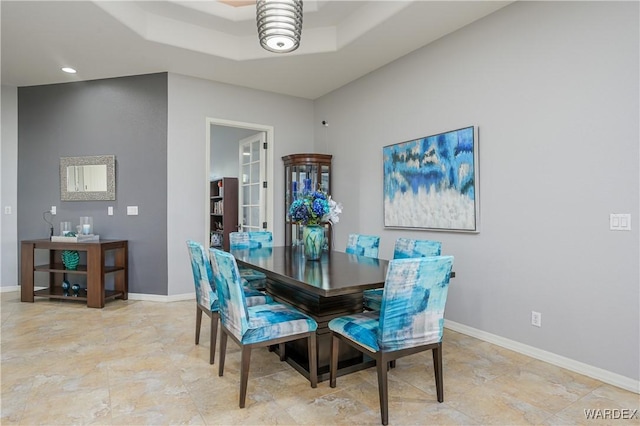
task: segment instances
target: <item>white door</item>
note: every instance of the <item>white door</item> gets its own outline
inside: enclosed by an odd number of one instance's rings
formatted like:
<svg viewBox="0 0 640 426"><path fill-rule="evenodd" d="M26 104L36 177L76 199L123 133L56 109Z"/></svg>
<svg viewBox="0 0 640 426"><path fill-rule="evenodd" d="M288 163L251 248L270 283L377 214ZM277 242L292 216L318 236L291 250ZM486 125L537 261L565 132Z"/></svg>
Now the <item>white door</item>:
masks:
<svg viewBox="0 0 640 426"><path fill-rule="evenodd" d="M239 162L240 166L239 175L239 223L241 230L246 232L271 229L272 225L266 223L266 149L266 139L265 132L261 132L239 141Z"/></svg>

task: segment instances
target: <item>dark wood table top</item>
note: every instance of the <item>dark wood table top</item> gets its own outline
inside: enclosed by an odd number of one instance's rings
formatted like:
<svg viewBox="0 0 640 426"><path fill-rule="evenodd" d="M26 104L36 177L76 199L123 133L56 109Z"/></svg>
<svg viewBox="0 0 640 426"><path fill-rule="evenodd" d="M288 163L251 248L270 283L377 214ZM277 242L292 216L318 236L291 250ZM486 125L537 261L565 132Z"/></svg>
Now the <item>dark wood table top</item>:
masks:
<svg viewBox="0 0 640 426"><path fill-rule="evenodd" d="M128 244L128 240L112 239L101 239L97 241L66 242L52 241L49 239L34 239L30 240L24 240L20 242L23 244L31 244L38 248L54 250L75 250L84 251L88 248L92 248L99 247L104 249L121 248Z"/></svg>
<svg viewBox="0 0 640 426"><path fill-rule="evenodd" d="M314 261L309 261L304 258L301 247L274 247L270 248L230 250L239 265L261 271L269 278L321 296L328 297L361 292L366 289L383 287L388 265L387 260L359 256L336 251L324 252L320 260Z"/></svg>

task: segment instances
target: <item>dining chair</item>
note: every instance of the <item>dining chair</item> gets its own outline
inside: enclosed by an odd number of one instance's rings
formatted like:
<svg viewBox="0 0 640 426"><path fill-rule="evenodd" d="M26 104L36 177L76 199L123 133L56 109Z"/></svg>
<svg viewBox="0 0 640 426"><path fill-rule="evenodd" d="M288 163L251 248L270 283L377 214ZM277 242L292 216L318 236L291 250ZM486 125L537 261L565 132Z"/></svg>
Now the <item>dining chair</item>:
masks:
<svg viewBox="0 0 640 426"><path fill-rule="evenodd" d="M226 252L210 247L212 269L219 300L221 327L219 365L219 376L223 376L227 341L228 336L241 347L240 384L239 407L244 409L245 405L251 352L254 347L265 347L278 344L281 350L280 357L283 362L284 342L307 338L311 388L317 388L317 344L316 335L317 325L316 321L288 305L273 303L256 306L248 306L242 288L241 280L234 256Z"/></svg>
<svg viewBox="0 0 640 426"><path fill-rule="evenodd" d="M422 240L403 238L398 238L395 243L394 248L394 259L414 258L418 257L441 256L442 242L433 240ZM372 289L363 291L363 302L365 310L380 310L382 299L383 289Z"/></svg>
<svg viewBox="0 0 640 426"><path fill-rule="evenodd" d="M376 364L382 425L388 425L388 364L399 358L428 350L432 351L438 402L443 402L442 344L444 313L453 259L452 255L431 257L390 260L386 277L381 308L379 311L372 311L335 318L328 323L332 338L330 357L330 387L335 388L338 364L339 344L345 343L375 360Z"/></svg>
<svg viewBox="0 0 640 426"><path fill-rule="evenodd" d="M380 236L371 235L349 234L345 253L360 255L368 257L376 258L378 257Z"/></svg>
<svg viewBox="0 0 640 426"><path fill-rule="evenodd" d="M199 344L200 331L203 311L211 320L210 353L210 364L214 363L219 314L219 306L218 297L213 279L213 274L208 254L205 249L200 243L188 239L187 244L191 265L195 287L197 308L196 315L195 344ZM271 297L255 290L244 287L244 292L248 305L256 305L269 303L274 301Z"/></svg>
<svg viewBox="0 0 640 426"><path fill-rule="evenodd" d="M271 231L251 231L247 232L231 232L229 235L230 249L264 249L273 247L273 237ZM266 275L259 271L249 268L239 266L240 276L246 280L251 288L258 290L264 290L266 287Z"/></svg>

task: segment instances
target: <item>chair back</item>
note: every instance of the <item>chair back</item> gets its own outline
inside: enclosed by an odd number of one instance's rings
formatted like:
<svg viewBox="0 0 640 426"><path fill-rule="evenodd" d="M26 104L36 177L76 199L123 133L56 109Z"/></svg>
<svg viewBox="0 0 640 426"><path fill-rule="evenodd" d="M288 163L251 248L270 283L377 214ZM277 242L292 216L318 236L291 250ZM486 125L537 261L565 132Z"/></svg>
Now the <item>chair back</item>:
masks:
<svg viewBox="0 0 640 426"><path fill-rule="evenodd" d="M273 236L271 231L251 231L249 232L233 232L229 233L230 249L241 249L273 247Z"/></svg>
<svg viewBox="0 0 640 426"><path fill-rule="evenodd" d="M230 249L249 249L249 234L246 232L230 232L229 237Z"/></svg>
<svg viewBox="0 0 640 426"><path fill-rule="evenodd" d="M214 248L210 248L211 262L215 284L219 300L218 299L220 319L222 323L238 340L242 340L242 336L245 334L249 327L247 305L243 288L235 258L229 253Z"/></svg>
<svg viewBox="0 0 640 426"><path fill-rule="evenodd" d="M440 241L428 240L421 240L402 238L397 238L394 248L394 259L400 259L420 257L437 256L441 255L442 244Z"/></svg>
<svg viewBox="0 0 640 426"><path fill-rule="evenodd" d="M353 254L376 258L378 257L380 237L372 235L350 234L348 240L345 252L349 254Z"/></svg>
<svg viewBox="0 0 640 426"><path fill-rule="evenodd" d="M204 247L197 242L188 239L187 246L190 258L196 294L197 303L210 310L217 310L217 303L218 299L213 280L213 275L209 259Z"/></svg>
<svg viewBox="0 0 640 426"><path fill-rule="evenodd" d="M262 248L273 247L273 236L271 231L251 231L247 233L249 234L250 248Z"/></svg>
<svg viewBox="0 0 640 426"><path fill-rule="evenodd" d="M383 350L393 350L404 349L427 344L440 342L443 334L444 313L453 261L453 256L437 256L391 260L387 271L379 320L378 341L379 347Z"/></svg>

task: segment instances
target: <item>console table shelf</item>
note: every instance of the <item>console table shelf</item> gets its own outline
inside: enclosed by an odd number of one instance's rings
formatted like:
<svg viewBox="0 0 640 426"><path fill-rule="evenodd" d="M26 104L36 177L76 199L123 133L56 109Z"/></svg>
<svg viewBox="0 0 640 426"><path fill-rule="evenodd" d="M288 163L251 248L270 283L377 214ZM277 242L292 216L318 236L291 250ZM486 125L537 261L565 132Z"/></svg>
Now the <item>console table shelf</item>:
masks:
<svg viewBox="0 0 640 426"><path fill-rule="evenodd" d="M65 294L61 287L50 287L34 291L34 297L44 297L52 299L67 299L74 300L87 301L87 293L85 289L80 289L78 296L74 296L71 290ZM105 295L104 297L105 301L114 299L122 296L122 292L118 291L109 290L105 290Z"/></svg>
<svg viewBox="0 0 640 426"><path fill-rule="evenodd" d="M73 270L65 269L64 264L60 263L56 263L51 265L39 265L34 267L34 270L40 272L63 273L67 274L88 275L87 265L78 265L77 269ZM107 274L113 272L119 271L124 269L124 267L110 266L104 266L104 273Z"/></svg>
<svg viewBox="0 0 640 426"><path fill-rule="evenodd" d="M128 296L128 240L107 240L81 243L53 242L49 240L30 240L21 242L21 302L34 302L34 297L40 297L86 301L88 307L97 308L103 308L106 300L118 298L126 300ZM73 250L86 252L86 263L78 265L77 269L73 270L65 269L64 264L56 261L63 250ZM65 294L61 285L66 275L85 275L87 282L87 288L79 291L78 295L74 296L71 290ZM48 287L40 290L34 290L34 278L35 272L49 273L49 280ZM35 250L49 250L49 263L41 265L34 266ZM114 290L105 289L105 278L107 274L114 274ZM113 265L105 265L106 252L113 251Z"/></svg>

